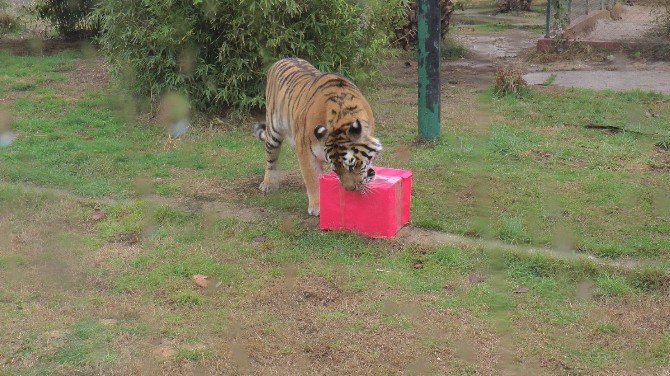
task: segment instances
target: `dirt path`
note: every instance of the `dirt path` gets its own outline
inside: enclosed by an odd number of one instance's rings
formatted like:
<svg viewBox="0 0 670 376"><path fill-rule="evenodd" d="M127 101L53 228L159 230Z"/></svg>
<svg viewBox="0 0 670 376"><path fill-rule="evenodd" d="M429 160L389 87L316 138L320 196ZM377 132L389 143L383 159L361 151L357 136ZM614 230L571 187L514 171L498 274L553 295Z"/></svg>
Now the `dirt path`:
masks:
<svg viewBox="0 0 670 376"><path fill-rule="evenodd" d="M555 77L552 84L557 86L586 88L598 90L627 90L636 89L662 93L670 95L670 72L648 71L608 71L597 70L593 71L568 71L540 72L530 73L524 76L527 82L532 85L539 85L545 83L551 76Z"/></svg>
<svg viewBox="0 0 670 376"><path fill-rule="evenodd" d="M592 59L588 56L578 57L571 56L563 60L544 63L530 63L525 60L526 52L531 51L535 45L539 35L535 32L525 30L512 29L501 32L484 34L480 32L461 31L455 35L456 40L464 44L470 52L470 57L459 61L444 64L470 67L485 66L492 68L498 65L515 65L523 67L529 72L524 78L532 85L543 84L552 74L556 77L553 85L564 87L573 87L600 90L641 90L670 94L670 62L657 62L631 58L621 53L603 54L603 59ZM644 25L626 29L628 24L635 25L634 20L651 17L650 9L642 7L626 7L629 16L620 21L607 20L599 23L589 39L600 38L600 34L607 34L616 40L618 34L630 36L646 32L649 22Z"/></svg>
<svg viewBox="0 0 670 376"><path fill-rule="evenodd" d="M633 41L642 39L648 33L653 29L657 22L659 16L658 9L639 5L629 6L624 5L620 21L609 18L598 20L595 26L591 32L579 38L583 40L606 41Z"/></svg>
<svg viewBox="0 0 670 376"><path fill-rule="evenodd" d="M493 60L515 58L523 51L534 46L539 36L536 32L521 30L512 29L497 33L490 33L486 34L478 33L456 33L455 39L464 45L472 55L470 59L478 60L483 59L493 61Z"/></svg>

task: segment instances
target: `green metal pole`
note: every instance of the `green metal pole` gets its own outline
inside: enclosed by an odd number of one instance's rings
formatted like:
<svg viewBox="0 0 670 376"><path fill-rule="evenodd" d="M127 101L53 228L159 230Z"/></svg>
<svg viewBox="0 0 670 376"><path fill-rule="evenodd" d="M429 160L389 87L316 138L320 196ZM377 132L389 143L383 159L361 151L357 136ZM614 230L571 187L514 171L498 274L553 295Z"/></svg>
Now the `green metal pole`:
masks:
<svg viewBox="0 0 670 376"><path fill-rule="evenodd" d="M423 140L436 140L440 134L440 33L440 0L418 0L418 23L417 27L418 45L418 116L419 138Z"/></svg>
<svg viewBox="0 0 670 376"><path fill-rule="evenodd" d="M550 34L551 11L551 0L547 0L546 13L545 38L549 38Z"/></svg>

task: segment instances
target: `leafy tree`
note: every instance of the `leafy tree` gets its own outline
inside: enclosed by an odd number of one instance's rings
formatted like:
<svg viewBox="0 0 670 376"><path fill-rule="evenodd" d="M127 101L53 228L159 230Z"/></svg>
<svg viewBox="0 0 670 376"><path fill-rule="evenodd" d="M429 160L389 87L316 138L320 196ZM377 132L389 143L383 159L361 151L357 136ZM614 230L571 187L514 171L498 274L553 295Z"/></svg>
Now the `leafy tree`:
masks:
<svg viewBox="0 0 670 376"><path fill-rule="evenodd" d="M89 18L89 16L95 7L97 0L43 0L36 4L37 13L39 18L49 21L56 29L60 34L66 37L84 37L94 35L98 30L98 25Z"/></svg>
<svg viewBox="0 0 670 376"><path fill-rule="evenodd" d="M150 98L153 103L167 92L179 92L187 96L194 107L201 110L216 111L229 108L243 110L263 108L265 72L269 65L281 58L293 56L307 59L320 69L337 71L358 79L374 68L381 58L380 52L387 45L389 12L399 0L362 2L351 0L261 0L249 1L227 0L107 0L100 3L95 15L101 26L99 41L115 72L126 79L135 94Z"/></svg>

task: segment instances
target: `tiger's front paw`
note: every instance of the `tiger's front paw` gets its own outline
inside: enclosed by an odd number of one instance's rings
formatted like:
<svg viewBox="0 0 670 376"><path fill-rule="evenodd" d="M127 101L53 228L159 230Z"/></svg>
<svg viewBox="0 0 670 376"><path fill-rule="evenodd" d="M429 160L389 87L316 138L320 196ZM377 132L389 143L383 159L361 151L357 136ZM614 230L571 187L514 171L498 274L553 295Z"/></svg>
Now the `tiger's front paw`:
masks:
<svg viewBox="0 0 670 376"><path fill-rule="evenodd" d="M320 211L318 207L314 208L308 208L308 213L309 215L318 217L320 213Z"/></svg>
<svg viewBox="0 0 670 376"><path fill-rule="evenodd" d="M271 192L271 191L276 189L276 185L275 184L271 184L264 181L260 184L259 188L262 192L267 193Z"/></svg>

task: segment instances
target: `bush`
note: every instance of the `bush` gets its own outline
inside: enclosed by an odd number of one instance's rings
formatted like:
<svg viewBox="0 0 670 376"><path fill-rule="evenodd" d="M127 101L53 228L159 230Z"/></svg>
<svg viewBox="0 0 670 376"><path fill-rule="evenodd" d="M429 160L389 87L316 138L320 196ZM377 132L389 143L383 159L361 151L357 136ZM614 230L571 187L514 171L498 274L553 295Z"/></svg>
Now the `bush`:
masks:
<svg viewBox="0 0 670 376"><path fill-rule="evenodd" d="M230 108L240 110L261 109L264 104L264 81L266 69L278 59L291 56L305 58L321 70L334 70L357 79L379 62L381 49L385 46L387 14L392 4L401 0L360 2L353 0L262 0L252 1L226 0L160 0L148 1L126 0L107 0L101 3L95 14L101 25L100 45L112 64L114 72L124 77L136 95L150 98L153 105L165 93L174 91L186 95L196 109L214 111Z"/></svg>
<svg viewBox="0 0 670 376"><path fill-rule="evenodd" d="M401 0L400 13L396 12L394 22L394 32L395 36L393 40L393 44L406 50L415 47L417 42L417 25L418 15L417 8L418 0ZM449 29L451 16L455 8L452 0L440 0L440 17L441 27L440 31L442 39L445 39Z"/></svg>
<svg viewBox="0 0 670 376"><path fill-rule="evenodd" d="M498 96L502 97L511 94L519 94L526 90L528 86L527 82L524 80L522 71L515 67L500 67L496 73L494 85L494 93Z"/></svg>
<svg viewBox="0 0 670 376"><path fill-rule="evenodd" d="M0 36L15 31L19 29L19 23L18 18L10 14L0 11Z"/></svg>
<svg viewBox="0 0 670 376"><path fill-rule="evenodd" d="M452 37L448 36L444 38L440 47L440 51L441 57L447 60L455 60L463 58L467 55L468 50L463 44Z"/></svg>
<svg viewBox="0 0 670 376"><path fill-rule="evenodd" d="M7 33L15 31L18 29L19 25L18 18L6 12L10 5L4 0L0 0L0 37Z"/></svg>
<svg viewBox="0 0 670 376"><path fill-rule="evenodd" d="M70 38L76 38L92 36L98 31L98 25L90 20L90 16L96 4L97 0L43 0L35 6L39 18L46 20L54 26L60 35Z"/></svg>

